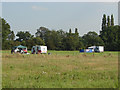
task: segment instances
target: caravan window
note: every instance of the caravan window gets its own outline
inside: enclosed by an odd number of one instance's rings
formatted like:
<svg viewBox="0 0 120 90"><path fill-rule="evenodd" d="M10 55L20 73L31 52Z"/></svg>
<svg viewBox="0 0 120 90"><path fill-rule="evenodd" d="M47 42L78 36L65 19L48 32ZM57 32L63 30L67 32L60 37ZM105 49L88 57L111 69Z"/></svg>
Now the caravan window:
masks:
<svg viewBox="0 0 120 90"><path fill-rule="evenodd" d="M43 48L43 51L45 51L45 48Z"/></svg>

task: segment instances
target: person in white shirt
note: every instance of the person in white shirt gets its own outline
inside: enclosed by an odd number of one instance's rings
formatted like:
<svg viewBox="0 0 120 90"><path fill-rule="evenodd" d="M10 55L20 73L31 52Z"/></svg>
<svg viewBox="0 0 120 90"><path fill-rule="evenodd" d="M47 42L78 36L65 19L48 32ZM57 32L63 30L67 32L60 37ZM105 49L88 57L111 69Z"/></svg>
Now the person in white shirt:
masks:
<svg viewBox="0 0 120 90"><path fill-rule="evenodd" d="M20 50L17 48L13 51L16 53Z"/></svg>

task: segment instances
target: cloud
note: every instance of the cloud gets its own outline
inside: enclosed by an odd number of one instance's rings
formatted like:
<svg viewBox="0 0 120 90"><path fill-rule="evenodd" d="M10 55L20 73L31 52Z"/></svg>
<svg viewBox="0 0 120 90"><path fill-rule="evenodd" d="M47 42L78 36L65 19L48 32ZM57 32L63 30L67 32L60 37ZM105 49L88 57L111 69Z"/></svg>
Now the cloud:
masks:
<svg viewBox="0 0 120 90"><path fill-rule="evenodd" d="M45 11L49 9L44 7L38 6L32 6L32 9L38 11Z"/></svg>

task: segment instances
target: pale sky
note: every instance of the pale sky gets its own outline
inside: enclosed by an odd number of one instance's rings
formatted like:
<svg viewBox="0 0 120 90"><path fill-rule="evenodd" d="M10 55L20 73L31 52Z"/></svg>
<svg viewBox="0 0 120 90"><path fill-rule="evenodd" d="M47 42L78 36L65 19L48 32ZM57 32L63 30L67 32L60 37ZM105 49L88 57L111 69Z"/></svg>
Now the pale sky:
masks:
<svg viewBox="0 0 120 90"><path fill-rule="evenodd" d="M2 17L7 20L7 21L10 25L12 30L16 33L19 31L29 31L34 35L38 28L42 26L43 26L51 30L53 29L57 30L62 29L65 31L69 31L70 27L74 33L74 28L78 28L79 32L81 36L85 34L90 31L94 31L98 33L99 35L99 32L101 29L102 18L103 14L109 15L109 17L112 13L114 16L116 26L118 23L118 2L6 2L4 1L6 0L1 0L5 2L3 2L2 3Z"/></svg>
<svg viewBox="0 0 120 90"><path fill-rule="evenodd" d="M0 1L5 2L119 2L120 0L0 0Z"/></svg>

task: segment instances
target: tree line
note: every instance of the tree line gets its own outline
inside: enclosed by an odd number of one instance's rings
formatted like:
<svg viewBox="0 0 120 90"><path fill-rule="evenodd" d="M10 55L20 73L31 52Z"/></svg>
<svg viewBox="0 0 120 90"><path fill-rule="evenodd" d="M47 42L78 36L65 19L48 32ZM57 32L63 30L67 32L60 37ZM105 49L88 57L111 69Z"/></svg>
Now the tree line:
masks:
<svg viewBox="0 0 120 90"><path fill-rule="evenodd" d="M102 18L102 27L99 35L94 31L90 31L82 36L79 35L78 30L79 29L75 28L73 33L71 29L70 28L68 32L66 32L63 30L62 29L58 30L49 30L49 29L45 27L41 27L36 30L35 36L33 35L28 31L21 31L17 32L16 36L19 38L15 39L15 36L14 31L11 30L10 26L6 21L4 18L0 18L2 20L0 24L2 24L2 49L4 50L8 50L12 48L14 46L21 45L28 46L26 47L30 50L34 45L45 45L47 46L49 50L77 50L87 48L88 46L99 45L97 46L102 45L106 48L104 49L110 51L119 51L120 49L119 47L120 43L120 39L119 41L120 35L120 26L118 25L114 25L114 19L113 15L109 16L106 17L105 13Z"/></svg>

